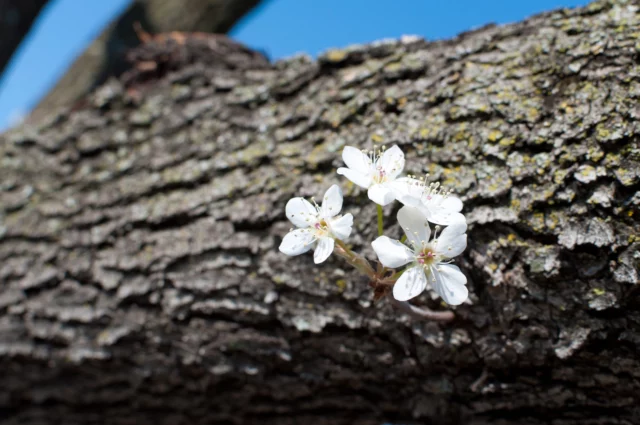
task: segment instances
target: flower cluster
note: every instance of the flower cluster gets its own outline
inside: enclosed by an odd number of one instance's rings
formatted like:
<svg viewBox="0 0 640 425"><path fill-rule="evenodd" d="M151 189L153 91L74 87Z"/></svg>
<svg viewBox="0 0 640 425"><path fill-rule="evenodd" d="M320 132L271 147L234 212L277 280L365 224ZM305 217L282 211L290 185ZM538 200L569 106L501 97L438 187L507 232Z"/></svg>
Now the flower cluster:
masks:
<svg viewBox="0 0 640 425"><path fill-rule="evenodd" d="M314 263L323 263L333 251L369 278L377 296L392 295L396 302L405 302L419 295L428 288L433 289L448 305L458 305L464 302L468 296L466 276L451 262L463 252L467 245L466 220L462 213L462 201L436 183L428 183L428 177L419 179L414 176L401 177L405 164L404 152L396 145L389 149L365 151L349 146L344 148L342 155L346 167L338 168L337 173L344 176L356 185L366 189L369 199L378 205L378 238L371 243L381 265L375 270L364 257L350 250L343 241L351 235L353 220L352 214L340 215L343 202L343 193L337 185L331 186L324 195L320 206L312 199L311 203L302 198L293 198L286 204L286 215L296 228L291 230L284 238L279 248L286 255L298 255L314 249ZM403 205L396 217L405 235L400 241L383 235L383 224L382 207L397 200ZM435 224L433 233L429 223Z"/></svg>

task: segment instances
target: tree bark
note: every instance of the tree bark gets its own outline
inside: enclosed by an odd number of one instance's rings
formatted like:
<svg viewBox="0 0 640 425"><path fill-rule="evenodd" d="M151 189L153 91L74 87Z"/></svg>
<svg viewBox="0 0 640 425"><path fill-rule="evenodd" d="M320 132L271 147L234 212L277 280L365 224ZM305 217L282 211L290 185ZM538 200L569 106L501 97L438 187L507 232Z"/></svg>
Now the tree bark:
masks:
<svg viewBox="0 0 640 425"><path fill-rule="evenodd" d="M140 44L139 35L135 29L135 24L139 23L142 29L152 33L175 31L197 31L217 33L225 33L231 29L235 23L258 4L260 0L137 0L132 2L128 9L101 33L99 37L76 59L69 69L53 88L39 103L29 117L30 121L35 122L60 109L71 105L81 99L111 76L118 76L128 68L124 53Z"/></svg>
<svg viewBox="0 0 640 425"><path fill-rule="evenodd" d="M39 14L41 10L48 2L48 0L0 0L0 75L3 73L5 68L12 56L31 27L34 21Z"/></svg>
<svg viewBox="0 0 640 425"><path fill-rule="evenodd" d="M1 136L0 307L0 413L8 424L258 423L365 424L395 423L474 424L631 424L640 423L640 294L638 282L640 178L640 78L638 71L640 17L637 6L621 0L597 2L580 9L544 13L519 24L487 27L433 44L412 37L327 52L316 61L300 56L269 66L258 56L218 37L176 35L152 40L125 78L112 80L94 92L84 109L62 114L42 127L22 127ZM413 320L384 300L374 304L368 282L334 257L317 267L309 255L286 257L276 250L289 227L283 205L293 196L319 196L334 182L346 191L344 211L354 213L355 229L348 243L374 260L369 244L376 233L375 208L363 192L335 174L344 145L364 146L398 143L407 155L408 173L426 172L462 196L469 221L469 247L458 264L468 276L471 302L455 308L455 320L445 323ZM387 235L399 236L394 205L385 208ZM414 302L441 312L447 308L426 294ZM230 49L220 56L220 43Z"/></svg>

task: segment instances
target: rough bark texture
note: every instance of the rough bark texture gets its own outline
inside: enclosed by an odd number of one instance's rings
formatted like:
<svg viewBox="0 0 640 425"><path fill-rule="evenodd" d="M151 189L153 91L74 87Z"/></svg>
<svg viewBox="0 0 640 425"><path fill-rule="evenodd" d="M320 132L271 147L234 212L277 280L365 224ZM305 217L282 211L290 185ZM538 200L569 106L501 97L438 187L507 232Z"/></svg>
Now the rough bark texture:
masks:
<svg viewBox="0 0 640 425"><path fill-rule="evenodd" d="M41 9L48 3L48 0L0 0L0 75L3 73L6 66L34 21L39 14Z"/></svg>
<svg viewBox="0 0 640 425"><path fill-rule="evenodd" d="M132 2L129 8L109 26L102 33L75 61L61 79L36 107L28 119L33 122L72 104L106 81L111 76L118 76L128 68L124 53L141 43L134 24L139 23L144 30L155 33L173 31L201 31L215 33L226 33L241 18L261 1L259 0L137 0Z"/></svg>
<svg viewBox="0 0 640 425"><path fill-rule="evenodd" d="M171 45L163 58L187 58L180 67L138 65L126 81L112 81L94 93L86 109L60 116L41 128L22 127L0 138L2 218L0 224L0 413L6 423L159 423L164 424L245 423L378 424L382 422L452 424L640 424L640 293L638 284L640 177L639 8L625 1L599 1L583 9L550 12L512 26L483 28L448 41L429 43L412 37L327 52L315 62L301 56L266 67L258 56L228 64L195 40ZM426 171L461 194L470 223L469 248L459 264L469 277L470 303L456 308L456 320L446 324L412 321L384 301L373 306L367 282L334 258L316 267L309 254L289 259L276 251L280 239L290 227L282 209L291 196L320 196L331 183L340 183L348 196L344 208L357 218L351 244L373 258L368 244L375 231L375 209L361 190L335 175L343 145L366 146L397 143L407 152L409 172ZM394 206L386 209L388 234L398 234ZM416 303L443 310L438 301L423 295Z"/></svg>

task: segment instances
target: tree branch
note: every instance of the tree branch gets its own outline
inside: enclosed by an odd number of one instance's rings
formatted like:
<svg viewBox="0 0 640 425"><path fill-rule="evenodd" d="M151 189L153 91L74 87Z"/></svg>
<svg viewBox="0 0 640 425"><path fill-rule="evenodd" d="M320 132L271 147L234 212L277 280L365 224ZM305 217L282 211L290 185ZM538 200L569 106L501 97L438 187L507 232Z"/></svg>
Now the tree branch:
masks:
<svg viewBox="0 0 640 425"><path fill-rule="evenodd" d="M17 49L42 9L48 2L48 0L0 0L0 75L4 72L5 68L16 49Z"/></svg>

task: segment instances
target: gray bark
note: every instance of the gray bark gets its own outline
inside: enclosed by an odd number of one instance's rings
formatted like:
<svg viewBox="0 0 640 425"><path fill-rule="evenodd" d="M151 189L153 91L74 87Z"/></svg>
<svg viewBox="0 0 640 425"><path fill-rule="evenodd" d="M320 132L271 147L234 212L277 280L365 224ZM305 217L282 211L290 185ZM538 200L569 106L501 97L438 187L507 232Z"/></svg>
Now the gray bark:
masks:
<svg viewBox="0 0 640 425"><path fill-rule="evenodd" d="M640 293L638 284L640 177L640 76L638 68L638 8L625 1L600 1L581 9L545 13L515 25L487 27L433 44L411 38L332 51L313 61L301 56L269 66L259 56L226 42L191 36L186 44L157 43L131 56L138 60L126 77L99 87L82 110L62 114L41 127L22 127L0 137L2 219L0 223L0 412L7 423L145 423L378 424L382 422L452 424L634 424L640 422ZM336 176L341 147L399 143L407 155L408 173L426 171L462 196L469 221L469 248L458 263L469 278L470 303L456 308L452 323L414 321L384 300L374 304L368 282L334 257L317 267L309 255L287 258L276 250L289 225L282 210L291 196L319 196L335 182L347 193L344 210L354 213L356 225L350 244L374 260L369 244L375 233L375 209L362 191ZM385 209L389 235L399 235L394 205ZM443 311L441 303L425 294L414 303ZM221 58L217 42L230 48Z"/></svg>

